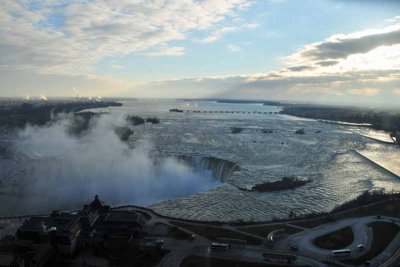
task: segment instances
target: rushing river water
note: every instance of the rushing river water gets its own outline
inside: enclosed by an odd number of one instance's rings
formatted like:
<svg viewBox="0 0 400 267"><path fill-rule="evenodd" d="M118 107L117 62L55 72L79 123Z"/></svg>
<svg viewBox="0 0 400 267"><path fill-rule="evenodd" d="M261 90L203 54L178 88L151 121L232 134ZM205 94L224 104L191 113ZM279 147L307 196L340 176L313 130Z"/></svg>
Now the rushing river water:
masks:
<svg viewBox="0 0 400 267"><path fill-rule="evenodd" d="M162 123L141 125L134 128L134 134L129 141L132 147L145 141L153 145L153 154L168 157L181 158L195 170L209 170L213 176L219 180L219 184L212 184L199 191L193 190L193 194L183 195L172 199L168 197L148 204L159 213L171 216L189 219L231 221L235 220L258 221L287 216L291 210L298 214L312 212L329 211L334 207L357 196L365 190L383 189L390 191L400 189L400 179L395 175L400 173L399 166L396 161L400 156L398 147L376 141L365 136L381 136L383 134L362 128L323 123L318 121L275 114L280 111L280 107L255 104L225 104L208 101L158 100L123 101L123 107L92 110L96 112L106 112L119 115L136 115L144 117L158 117ZM313 181L297 189L275 192L246 192L238 188L250 188L256 184L280 179L286 176L295 176ZM16 182L20 174L28 171L13 161L3 161L0 166L2 175ZM19 206L19 197L12 197L4 197L10 204L2 206L3 212L16 213L28 210ZM173 108L206 111L243 111L246 113L179 113L167 112ZM380 168L359 153L391 170L392 174ZM242 127L241 133L232 134L232 127ZM305 129L305 135L294 134L299 129ZM139 199L132 197L132 202L141 204ZM34 211L41 208L29 206ZM125 199L123 203L128 203L130 199Z"/></svg>

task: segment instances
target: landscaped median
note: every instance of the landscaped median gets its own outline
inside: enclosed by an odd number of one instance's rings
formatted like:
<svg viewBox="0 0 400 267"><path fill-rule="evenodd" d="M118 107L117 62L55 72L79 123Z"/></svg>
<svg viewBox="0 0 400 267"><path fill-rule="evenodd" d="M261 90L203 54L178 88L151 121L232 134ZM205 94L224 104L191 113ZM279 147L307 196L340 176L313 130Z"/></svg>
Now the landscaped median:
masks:
<svg viewBox="0 0 400 267"><path fill-rule="evenodd" d="M314 240L314 244L318 247L323 249L332 250L341 249L345 248L351 244L354 240L354 237L353 232L350 226L348 226L327 234L318 237Z"/></svg>
<svg viewBox="0 0 400 267"><path fill-rule="evenodd" d="M285 233L289 235L297 233L303 230L293 227L287 225L282 223L283 224L276 224L257 226L253 226L237 228L242 231L265 238L267 238L268 234L273 231L281 229L285 231Z"/></svg>
<svg viewBox="0 0 400 267"><path fill-rule="evenodd" d="M170 223L189 230L207 238L208 239L216 242L218 238L226 238L233 239L246 240L249 245L262 245L262 240L258 238L228 229L227 228L210 226L209 225L195 224L184 223L176 221L171 221Z"/></svg>

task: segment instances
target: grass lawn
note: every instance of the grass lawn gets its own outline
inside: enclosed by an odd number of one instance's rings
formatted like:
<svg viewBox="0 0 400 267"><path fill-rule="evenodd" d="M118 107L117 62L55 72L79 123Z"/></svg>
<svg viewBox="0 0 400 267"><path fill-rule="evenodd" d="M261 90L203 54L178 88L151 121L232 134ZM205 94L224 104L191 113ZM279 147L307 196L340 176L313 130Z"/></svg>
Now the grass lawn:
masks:
<svg viewBox="0 0 400 267"><path fill-rule="evenodd" d="M331 250L340 249L344 248L350 245L354 240L354 236L351 227L346 227L336 231L323 235L319 237L314 240L314 244L318 247L323 249L327 249Z"/></svg>
<svg viewBox="0 0 400 267"><path fill-rule="evenodd" d="M336 221L331 217L326 216L318 218L299 222L292 222L291 224L302 227L307 228L312 228L325 224L330 223Z"/></svg>
<svg viewBox="0 0 400 267"><path fill-rule="evenodd" d="M246 240L249 245L262 245L262 240L257 238L236 232L224 228L205 225L197 224L190 224L179 222L171 221L170 223L187 229L198 234L207 238L215 242L217 238L224 238L237 239Z"/></svg>
<svg viewBox="0 0 400 267"><path fill-rule="evenodd" d="M331 216L334 216L338 219L354 217L366 216L379 215L393 217L400 217L400 200L393 200L391 201L387 201L383 203L376 204L368 207L361 207L357 209L339 214L337 216L333 215Z"/></svg>
<svg viewBox="0 0 400 267"><path fill-rule="evenodd" d="M167 250L162 250L156 253L142 255L136 262L136 264L134 261L128 262L130 263L124 266L138 266L147 267L156 266L167 253L168 255L169 251ZM117 265L111 265L114 266L119 266Z"/></svg>
<svg viewBox="0 0 400 267"><path fill-rule="evenodd" d="M400 231L400 227L395 224L387 222L376 222L369 225L373 232L373 237L371 247L372 248L363 255L363 256L347 261L353 264L358 265L363 263L368 260L370 260L374 258L384 251L385 249L395 237L398 233Z"/></svg>
<svg viewBox="0 0 400 267"><path fill-rule="evenodd" d="M191 238L191 234L188 233L179 229L178 227L174 226L169 228L169 234L175 238L178 239L184 240L189 239Z"/></svg>
<svg viewBox="0 0 400 267"><path fill-rule="evenodd" d="M266 238L269 233L275 230L282 229L284 229L286 233L290 234L289 235L297 233L303 230L296 228L288 226L285 224L275 224L273 225L258 226L250 227L245 227L237 228L243 231L265 238Z"/></svg>
<svg viewBox="0 0 400 267"><path fill-rule="evenodd" d="M400 200L389 200L385 202L373 205L366 207L361 207L353 210L345 211L338 214L333 213L328 216L324 216L316 219L310 219L305 221L297 222L291 222L291 224L307 228L312 228L339 220L347 218L370 216L379 215L400 218Z"/></svg>

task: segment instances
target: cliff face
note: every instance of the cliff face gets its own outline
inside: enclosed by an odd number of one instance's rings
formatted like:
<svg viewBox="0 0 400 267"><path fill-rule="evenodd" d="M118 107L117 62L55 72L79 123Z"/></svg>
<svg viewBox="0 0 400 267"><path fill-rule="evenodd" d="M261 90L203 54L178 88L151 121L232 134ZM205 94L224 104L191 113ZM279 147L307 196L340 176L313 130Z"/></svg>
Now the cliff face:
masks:
<svg viewBox="0 0 400 267"><path fill-rule="evenodd" d="M400 132L398 131L396 132L394 132L390 133L390 137L392 138L395 143L400 144Z"/></svg>
<svg viewBox="0 0 400 267"><path fill-rule="evenodd" d="M177 158L187 163L196 170L210 170L213 177L217 179L221 182L224 182L232 176L235 172L240 170L240 167L236 163L226 160L210 156L211 157L204 157L188 156L182 155Z"/></svg>

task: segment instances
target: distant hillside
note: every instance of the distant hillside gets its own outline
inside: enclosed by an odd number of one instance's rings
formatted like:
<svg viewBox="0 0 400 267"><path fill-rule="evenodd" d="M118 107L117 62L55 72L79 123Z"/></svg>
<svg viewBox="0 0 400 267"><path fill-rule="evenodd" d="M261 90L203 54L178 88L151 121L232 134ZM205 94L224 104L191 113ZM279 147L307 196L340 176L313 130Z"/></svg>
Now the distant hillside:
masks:
<svg viewBox="0 0 400 267"><path fill-rule="evenodd" d="M282 103L277 101L259 100L251 100L231 99L225 99L207 98L204 98L200 99L181 99L184 101L214 101L218 103L222 103L239 104L259 104L275 106L281 106L284 104Z"/></svg>

